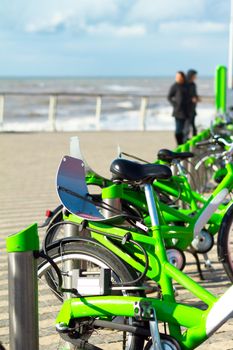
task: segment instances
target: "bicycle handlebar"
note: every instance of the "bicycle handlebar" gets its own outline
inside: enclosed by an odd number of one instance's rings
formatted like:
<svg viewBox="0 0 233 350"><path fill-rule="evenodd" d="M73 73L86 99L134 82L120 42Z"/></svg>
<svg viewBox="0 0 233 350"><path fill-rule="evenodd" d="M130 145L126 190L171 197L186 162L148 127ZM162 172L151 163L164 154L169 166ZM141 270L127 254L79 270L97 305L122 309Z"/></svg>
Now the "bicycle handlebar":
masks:
<svg viewBox="0 0 233 350"><path fill-rule="evenodd" d="M213 140L204 140L206 141L201 141L196 143L196 147L200 147L214 144Z"/></svg>
<svg viewBox="0 0 233 350"><path fill-rule="evenodd" d="M197 147L201 147L204 146L217 144L221 146L223 145L229 147L231 147L233 144L233 143L231 143L227 141L222 137L218 135L215 135L214 137L208 140L201 141L197 143L196 144Z"/></svg>

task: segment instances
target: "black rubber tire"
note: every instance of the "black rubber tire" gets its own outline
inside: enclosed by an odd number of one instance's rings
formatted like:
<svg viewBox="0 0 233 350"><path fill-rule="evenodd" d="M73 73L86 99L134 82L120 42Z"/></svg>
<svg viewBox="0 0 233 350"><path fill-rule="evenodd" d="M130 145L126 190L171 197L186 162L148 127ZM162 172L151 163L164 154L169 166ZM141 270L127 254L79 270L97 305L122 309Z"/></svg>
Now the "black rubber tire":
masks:
<svg viewBox="0 0 233 350"><path fill-rule="evenodd" d="M171 350L181 350L181 348L179 344L175 339L168 335L164 334L160 334L161 344L163 348L163 344L169 344L171 348ZM146 345L144 349L145 350L150 350L150 349L152 345L152 340L150 339Z"/></svg>
<svg viewBox="0 0 233 350"><path fill-rule="evenodd" d="M222 221L218 235L217 244L217 250L219 261L222 262L224 268L231 282L233 282L233 203L228 209Z"/></svg>
<svg viewBox="0 0 233 350"><path fill-rule="evenodd" d="M127 281L133 280L137 278L137 273L133 270L118 258L110 252L103 248L99 246L85 242L74 242L70 243L68 242L63 246L61 255L60 245L58 244L54 247L48 250L47 252L50 258L54 259L57 263L65 260L72 256L72 262L76 259L77 262L80 261L80 256L85 256L86 261L94 261L94 259L105 265L112 270L112 276L117 280L122 282ZM130 344L127 350L142 350L144 346L144 338L133 334L130 338ZM48 262L43 258L39 258L38 265L38 276L44 278L46 273L48 273L51 268ZM51 282L50 287L54 288L56 284ZM53 279L56 273L53 271L51 275ZM133 295L139 295L139 292L134 292ZM55 298L61 302L59 299L60 295ZM132 293L127 293L127 295L132 295ZM112 347L109 345L109 349Z"/></svg>
<svg viewBox="0 0 233 350"><path fill-rule="evenodd" d="M54 211L54 216L51 220L46 230L44 240L43 246L46 247L50 245L56 241L57 240L64 238L64 225L58 225L59 222L63 222L63 211L64 207L62 206L58 206ZM129 215L133 217L138 218L138 220L142 219L142 216L138 209L131 205L129 202L122 200L122 203L123 211L128 213ZM89 232L86 230L81 231L83 232L78 232L77 235L81 237L84 236L82 237L90 236Z"/></svg>
<svg viewBox="0 0 233 350"><path fill-rule="evenodd" d="M55 238L58 232L59 229L60 231L60 227L55 225L56 224L63 221L63 208L65 208L61 205L60 205L55 209L53 211L54 215L51 220L49 224L46 229L44 240L45 246L47 246L49 245L57 239Z"/></svg>

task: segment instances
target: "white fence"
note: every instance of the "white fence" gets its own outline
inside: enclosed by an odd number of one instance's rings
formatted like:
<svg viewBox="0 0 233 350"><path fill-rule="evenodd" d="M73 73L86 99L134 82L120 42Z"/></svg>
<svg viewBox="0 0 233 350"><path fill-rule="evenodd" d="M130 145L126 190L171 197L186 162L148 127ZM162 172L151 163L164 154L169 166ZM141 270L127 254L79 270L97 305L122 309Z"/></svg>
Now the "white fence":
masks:
<svg viewBox="0 0 233 350"><path fill-rule="evenodd" d="M46 97L48 100L48 106L47 131L57 131L57 113L59 106L59 98L92 98L92 104L95 100L95 111L93 111L93 117L95 121L95 129L100 131L101 127L101 119L103 106L105 99L112 98L122 100L122 98L126 99L133 99L137 101L137 106L139 122L139 130L145 130L146 122L146 118L149 104L153 100L160 101L162 100L167 101L166 96L162 95L131 94L102 94L62 92L43 92L5 92L0 94L0 131L4 131L4 125L6 120L5 113L5 106L8 98L16 98L23 97L27 104L27 101L33 104L33 98L37 97ZM201 96L202 104L214 104L214 96Z"/></svg>

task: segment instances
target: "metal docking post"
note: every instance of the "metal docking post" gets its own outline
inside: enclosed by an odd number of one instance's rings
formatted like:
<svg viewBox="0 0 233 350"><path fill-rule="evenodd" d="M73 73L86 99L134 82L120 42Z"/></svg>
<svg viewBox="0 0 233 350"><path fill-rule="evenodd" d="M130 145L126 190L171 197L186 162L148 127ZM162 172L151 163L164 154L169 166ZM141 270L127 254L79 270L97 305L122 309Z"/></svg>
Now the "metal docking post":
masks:
<svg viewBox="0 0 233 350"><path fill-rule="evenodd" d="M38 294L37 271L37 264L35 255L39 250L39 240L38 236L37 225L33 224L26 229L18 233L8 236L7 241L8 263L8 279L9 301L10 344L10 350L39 350L38 307Z"/></svg>

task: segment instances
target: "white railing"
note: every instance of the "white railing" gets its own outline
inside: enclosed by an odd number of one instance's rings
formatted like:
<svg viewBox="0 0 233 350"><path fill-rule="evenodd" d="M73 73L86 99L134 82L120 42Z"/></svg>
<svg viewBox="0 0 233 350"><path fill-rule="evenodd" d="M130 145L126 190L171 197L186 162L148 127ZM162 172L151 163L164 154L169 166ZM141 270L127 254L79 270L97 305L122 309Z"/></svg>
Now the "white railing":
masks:
<svg viewBox="0 0 233 350"><path fill-rule="evenodd" d="M49 131L56 131L56 119L57 111L59 107L58 98L61 97L85 97L92 98L96 100L95 114L95 122L96 130L100 130L100 125L102 110L103 102L104 98L117 98L121 99L129 98L140 99L139 116L139 130L145 130L146 120L146 116L150 100L155 99L159 101L168 99L165 95L141 94L129 94L125 93L117 94L109 94L105 93L101 94L90 93L56 92L2 92L0 94L0 131L4 131L4 122L5 102L8 97L22 97L29 96L27 98L44 96L49 97L48 114L48 121L49 125L47 129ZM202 103L209 103L213 104L214 100L214 96L201 96Z"/></svg>

